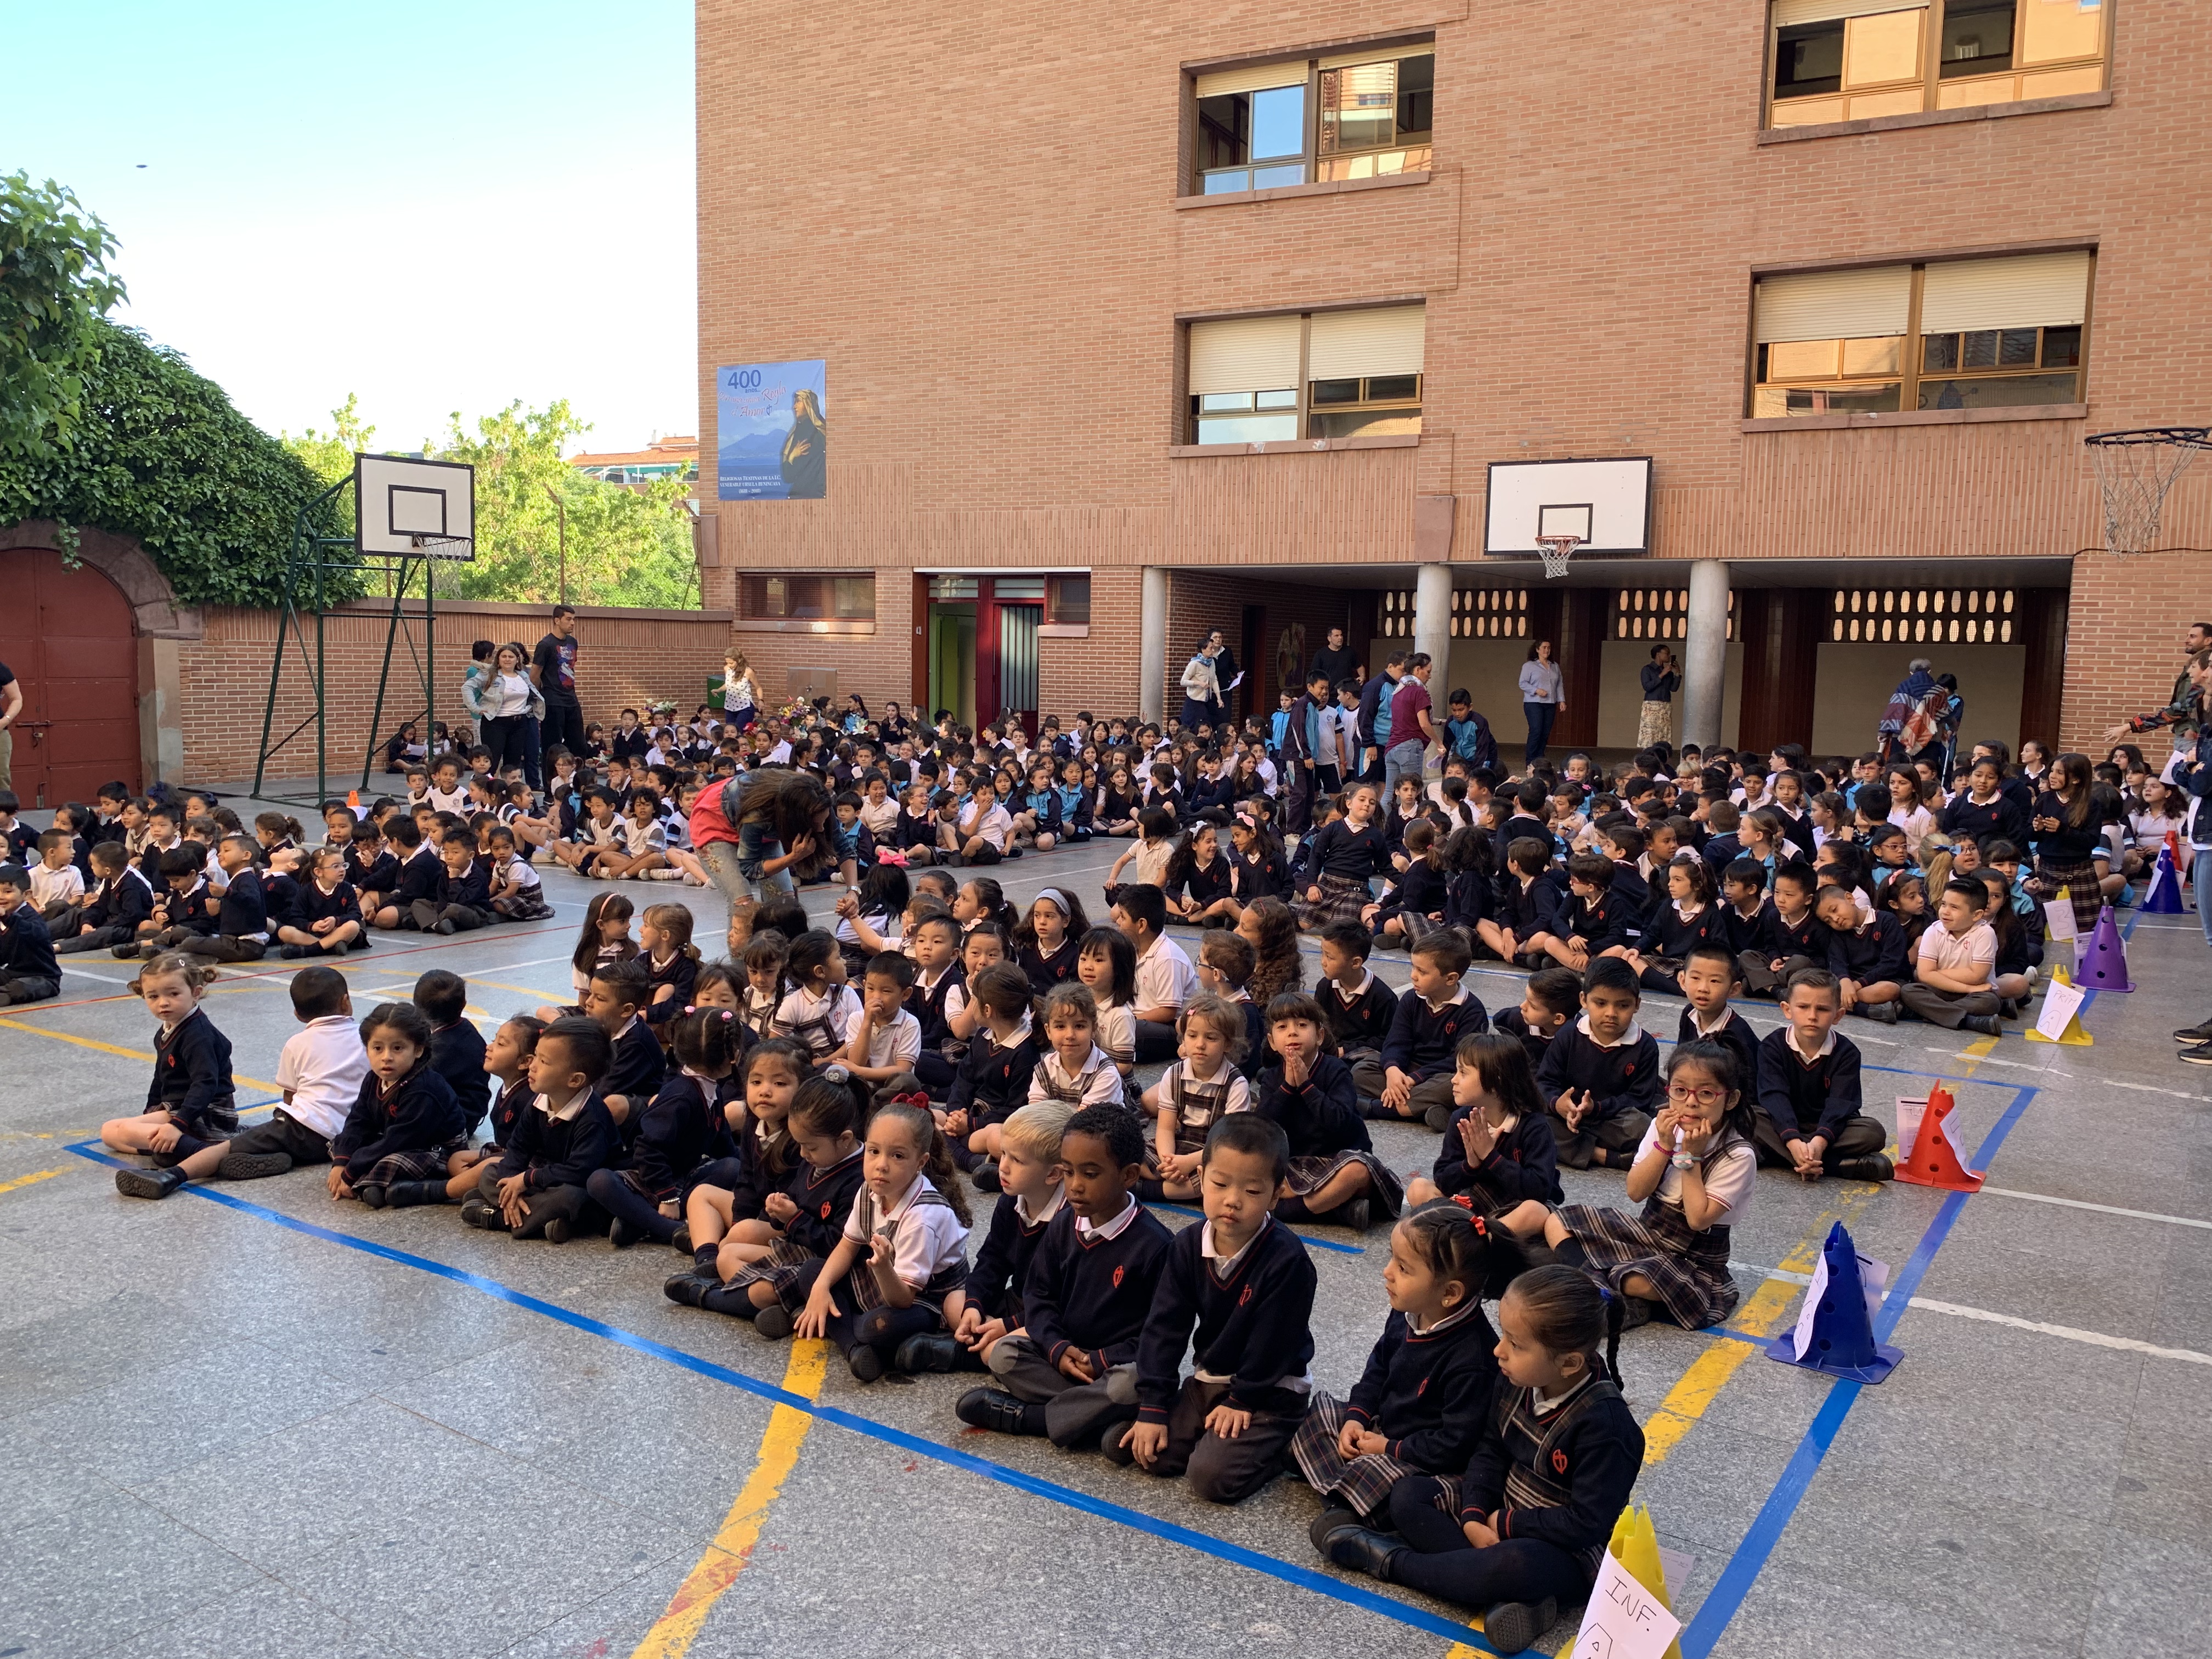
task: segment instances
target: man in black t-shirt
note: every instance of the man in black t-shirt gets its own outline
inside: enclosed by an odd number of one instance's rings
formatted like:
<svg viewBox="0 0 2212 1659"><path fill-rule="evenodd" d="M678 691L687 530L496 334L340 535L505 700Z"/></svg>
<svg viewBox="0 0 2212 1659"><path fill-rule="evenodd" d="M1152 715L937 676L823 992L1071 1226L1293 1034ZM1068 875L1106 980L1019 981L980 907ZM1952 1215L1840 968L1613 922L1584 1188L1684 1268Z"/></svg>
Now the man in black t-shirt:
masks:
<svg viewBox="0 0 2212 1659"><path fill-rule="evenodd" d="M579 647L574 629L575 610L562 604L552 611L552 630L537 644L531 666L532 678L544 700L545 710L541 724L542 747L548 757L556 743L580 758L585 748L585 729L576 687L575 667Z"/></svg>

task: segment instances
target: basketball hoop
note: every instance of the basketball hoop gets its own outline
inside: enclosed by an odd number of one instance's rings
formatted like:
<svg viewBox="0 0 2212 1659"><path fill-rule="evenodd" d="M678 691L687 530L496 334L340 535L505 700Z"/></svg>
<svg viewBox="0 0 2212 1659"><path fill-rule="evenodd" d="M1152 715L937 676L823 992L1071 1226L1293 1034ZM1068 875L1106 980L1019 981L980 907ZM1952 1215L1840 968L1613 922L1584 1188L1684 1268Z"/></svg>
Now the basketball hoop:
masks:
<svg viewBox="0 0 2212 1659"><path fill-rule="evenodd" d="M2165 427L2093 434L2086 437L2102 494L2106 549L2119 558L2135 557L2148 550L2158 534L2163 503L2171 489L2202 451L2212 447L2212 429L2203 427Z"/></svg>
<svg viewBox="0 0 2212 1659"><path fill-rule="evenodd" d="M414 551L426 559L452 561L471 561L474 558L472 538L425 534L412 536L410 539Z"/></svg>
<svg viewBox="0 0 2212 1659"><path fill-rule="evenodd" d="M1549 579L1563 577L1568 574L1571 560L1575 551L1586 540L1583 537L1567 534L1543 534L1534 538L1537 544L1546 577Z"/></svg>

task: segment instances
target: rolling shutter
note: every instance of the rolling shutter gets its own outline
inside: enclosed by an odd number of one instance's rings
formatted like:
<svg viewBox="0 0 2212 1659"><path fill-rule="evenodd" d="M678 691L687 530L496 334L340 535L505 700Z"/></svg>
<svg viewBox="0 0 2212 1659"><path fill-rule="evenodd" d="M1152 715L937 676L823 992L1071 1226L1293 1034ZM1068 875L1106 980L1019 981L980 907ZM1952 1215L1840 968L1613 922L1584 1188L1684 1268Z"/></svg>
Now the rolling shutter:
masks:
<svg viewBox="0 0 2212 1659"><path fill-rule="evenodd" d="M1370 49L1323 57L1318 64L1323 71L1373 63L1399 60L1435 55L1433 42L1411 46Z"/></svg>
<svg viewBox="0 0 2212 1659"><path fill-rule="evenodd" d="M1306 60L1237 68L1194 76L1195 96L1200 99L1304 84L1308 81Z"/></svg>
<svg viewBox="0 0 2212 1659"><path fill-rule="evenodd" d="M1772 9L1772 22L1778 28L1906 10L1925 10L1929 0L1776 0Z"/></svg>
<svg viewBox="0 0 2212 1659"><path fill-rule="evenodd" d="M1189 392L1193 394L1255 392L1294 388L1298 383L1301 318L1294 315L1202 320L1189 325Z"/></svg>
<svg viewBox="0 0 2212 1659"><path fill-rule="evenodd" d="M1308 374L1314 380L1417 374L1422 372L1425 339L1425 304L1315 313L1311 319Z"/></svg>
<svg viewBox="0 0 2212 1659"><path fill-rule="evenodd" d="M2073 325L2085 322L2090 256L2086 250L1932 264L1925 267L1921 325L1923 335L1988 329Z"/></svg>
<svg viewBox="0 0 2212 1659"><path fill-rule="evenodd" d="M1905 331L1909 313L1911 267L1897 266L1774 276L1760 278L1756 286L1757 340L1760 343L1901 336Z"/></svg>

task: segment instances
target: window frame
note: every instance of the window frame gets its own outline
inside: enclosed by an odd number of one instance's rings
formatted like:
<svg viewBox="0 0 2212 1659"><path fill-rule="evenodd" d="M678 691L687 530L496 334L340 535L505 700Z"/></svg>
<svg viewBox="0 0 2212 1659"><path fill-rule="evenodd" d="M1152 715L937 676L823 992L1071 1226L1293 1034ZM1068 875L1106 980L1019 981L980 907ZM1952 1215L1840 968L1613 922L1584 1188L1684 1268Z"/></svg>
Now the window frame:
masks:
<svg viewBox="0 0 2212 1659"><path fill-rule="evenodd" d="M800 633L823 635L874 635L879 600L874 569L826 569L742 570L736 583L736 615L732 626L740 631ZM767 587L769 582L817 582L823 615L808 617L769 611ZM864 616L841 588L860 581L868 584L867 611Z"/></svg>
<svg viewBox="0 0 2212 1659"><path fill-rule="evenodd" d="M2100 0L2097 49L2094 52L2027 65L2021 61L2027 31L2026 8L2039 0L2014 0L2013 35L2006 69L1981 75L1944 76L1941 50L1947 18L1954 3L1962 10L1975 9L1971 0L1931 0L1921 9L1919 97L1913 109L1875 108L1860 114L1851 106L1853 98L1893 101L1914 86L1912 79L1902 77L1854 88L1839 83L1837 92L1779 98L1776 92L1782 26L1775 22L1775 0L1770 0L1766 9L1765 64L1761 87L1761 131L1772 132L1887 118L1912 117L2110 91L2114 25L2112 14L2117 0ZM2021 77L2092 70L2097 70L2097 86L2065 92L2033 92L2023 87ZM1811 120L1777 122L1777 106L1806 105L1815 100L1839 101L1838 112ZM2009 77L2013 85L2002 94L1978 101L1956 96L1956 89L1980 82L1993 82L1999 76ZM1954 101L1945 102L1945 88L1954 88Z"/></svg>
<svg viewBox="0 0 2212 1659"><path fill-rule="evenodd" d="M1429 88L1431 125L1420 143L1405 143L1395 123L1406 94L1395 93L1392 113L1393 143L1321 154L1322 76L1371 63L1402 63L1409 57L1436 57L1434 33L1421 37L1379 42L1372 46L1249 59L1255 68L1281 62L1286 67L1303 62L1304 71L1302 145L1298 155L1211 167L1205 166L1206 123L1197 88L1204 76L1239 66L1217 64L1185 70L1185 89L1190 123L1189 162L1179 194L1187 198L1237 195L1351 180L1425 176L1434 163L1434 70ZM1363 159L1377 159L1395 155L1408 158L1394 170L1322 178L1323 166L1352 167ZM1298 179L1262 185L1249 182L1254 172L1285 169L1295 164L1300 171ZM1247 182L1209 191L1208 179L1242 172ZM1371 51L1374 55L1353 64L1340 60ZM1339 60L1324 71L1324 60Z"/></svg>
<svg viewBox="0 0 2212 1659"><path fill-rule="evenodd" d="M1369 381L1404 378L1397 374L1359 376L1362 396L1358 401L1316 405L1311 391L1317 383L1310 374L1312 328L1316 317L1346 312L1389 309L1419 304L1425 313L1426 295L1416 299L1395 299L1362 306L1331 307L1298 312L1300 336L1298 380L1293 404L1261 409L1257 398L1281 393L1283 387L1238 393L1201 393L1188 391L1190 328L1200 322L1235 320L1212 318L1192 319L1183 326L1182 366L1186 389L1182 402L1182 441L1195 447L1230 448L1256 445L1358 442L1361 434L1331 438L1316 429L1317 420L1344 413L1401 413L1420 419L1426 387L1425 340L1423 368L1412 375L1416 383L1412 397L1367 397ZM1202 434L1204 421L1294 416L1296 426L1288 437L1260 439L1212 439ZM1239 396L1253 398L1252 407L1243 410L1200 408L1205 399ZM1420 436L1418 433L1385 434L1397 442Z"/></svg>
<svg viewBox="0 0 2212 1659"><path fill-rule="evenodd" d="M2033 365L1930 371L1925 368L1927 336L1921 329L1925 273L1931 265L1973 264L1981 260L2018 257L2015 252L1981 253L1954 259L1922 258L1880 262L1909 266L1911 276L1905 332L1901 336L1871 337L1898 341L1898 368L1852 376L1844 371L1827 378L1798 375L1771 381L1762 377L1762 362L1774 344L1810 344L1814 342L1760 342L1756 338L1758 282L1791 272L1761 272L1753 278L1751 348L1747 362L1746 417L1753 420L1802 421L1838 413L1870 416L1931 414L1918 401L1923 381L2027 378L2069 372L2075 378L2073 397L2042 404L1994 406L2011 409L2060 408L2085 402L2094 321L2094 295L2099 251L2089 247L2081 324L2038 325L2038 361ZM1757 404L1760 391L1840 390L1887 386L1899 387L1896 410L1827 410L1762 412ZM2043 338L2053 329L2079 327L2080 338L2074 363L2053 368L2042 364ZM1934 338L1960 338L1961 331L1950 331ZM2009 329L1963 332L2008 332ZM2021 252L2064 252L2037 249Z"/></svg>

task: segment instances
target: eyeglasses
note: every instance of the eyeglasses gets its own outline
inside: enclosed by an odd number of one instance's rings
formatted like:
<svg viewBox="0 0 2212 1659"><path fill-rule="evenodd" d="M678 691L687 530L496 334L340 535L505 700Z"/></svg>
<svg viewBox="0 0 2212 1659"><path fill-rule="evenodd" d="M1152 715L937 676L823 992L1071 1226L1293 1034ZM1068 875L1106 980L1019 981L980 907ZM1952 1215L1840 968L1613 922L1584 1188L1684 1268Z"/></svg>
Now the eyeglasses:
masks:
<svg viewBox="0 0 2212 1659"><path fill-rule="evenodd" d="M1710 1106L1725 1100L1728 1091L1717 1087L1694 1087L1669 1084L1667 1088L1667 1095L1671 1101L1686 1103L1692 1102L1701 1106Z"/></svg>

